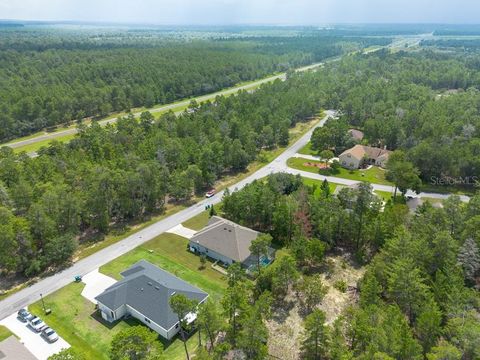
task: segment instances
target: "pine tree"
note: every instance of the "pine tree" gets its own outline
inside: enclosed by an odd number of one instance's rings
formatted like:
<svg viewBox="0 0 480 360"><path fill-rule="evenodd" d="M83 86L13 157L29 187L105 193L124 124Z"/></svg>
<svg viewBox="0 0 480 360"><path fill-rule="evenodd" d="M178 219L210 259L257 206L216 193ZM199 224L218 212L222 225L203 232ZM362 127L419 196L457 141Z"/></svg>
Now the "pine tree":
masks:
<svg viewBox="0 0 480 360"><path fill-rule="evenodd" d="M475 281L476 274L480 269L480 251L477 244L473 238L468 238L463 245L460 250L458 256L458 260L462 267L464 271L464 275L466 280L472 283Z"/></svg>
<svg viewBox="0 0 480 360"><path fill-rule="evenodd" d="M304 325L305 329L302 344L303 359L310 360L319 360L326 359L328 354L329 334L328 328L325 324L326 318L324 312L316 308L306 319Z"/></svg>

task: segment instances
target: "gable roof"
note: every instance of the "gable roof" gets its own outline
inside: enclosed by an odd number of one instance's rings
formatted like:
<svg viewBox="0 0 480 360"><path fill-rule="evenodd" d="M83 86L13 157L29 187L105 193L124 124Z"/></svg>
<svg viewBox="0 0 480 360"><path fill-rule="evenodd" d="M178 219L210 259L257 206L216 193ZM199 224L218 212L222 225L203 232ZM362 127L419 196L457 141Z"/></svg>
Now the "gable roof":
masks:
<svg viewBox="0 0 480 360"><path fill-rule="evenodd" d="M190 241L201 245L210 250L214 251L235 261L240 262L244 262L251 254L249 248L253 240L257 238L259 232L253 230L217 216L212 216L206 227L192 237Z"/></svg>
<svg viewBox="0 0 480 360"><path fill-rule="evenodd" d="M0 342L0 360L37 360L37 358L13 335Z"/></svg>
<svg viewBox="0 0 480 360"><path fill-rule="evenodd" d="M384 149L362 145L357 144L353 147L344 151L340 156L349 154L353 157L359 160L363 159L365 157L376 160L380 158L384 158L388 156L391 152L391 151Z"/></svg>
<svg viewBox="0 0 480 360"><path fill-rule="evenodd" d="M153 322L168 330L178 322L178 317L171 309L169 303L170 297L175 294L182 294L191 299L201 302L207 298L208 294L184 281L161 269L145 260L141 260L120 274L124 277L124 278L108 288L94 299L114 311L123 305L127 305L131 307Z"/></svg>
<svg viewBox="0 0 480 360"><path fill-rule="evenodd" d="M364 136L364 133L362 131L355 129L349 129L348 132L351 137L355 140L359 141L363 140Z"/></svg>

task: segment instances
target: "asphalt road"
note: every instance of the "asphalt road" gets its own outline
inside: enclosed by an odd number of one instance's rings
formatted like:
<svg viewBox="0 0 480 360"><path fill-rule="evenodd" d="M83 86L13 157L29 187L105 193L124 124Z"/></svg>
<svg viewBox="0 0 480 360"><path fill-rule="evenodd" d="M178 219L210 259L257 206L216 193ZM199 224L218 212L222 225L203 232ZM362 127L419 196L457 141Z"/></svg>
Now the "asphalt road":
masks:
<svg viewBox="0 0 480 360"><path fill-rule="evenodd" d="M251 89L263 84L271 82L277 79L286 80L286 73L276 74L253 82L228 89L194 98L198 102L202 102L215 99L216 96L224 96L234 94L241 90ZM34 144L41 141L47 140L51 140L68 135L74 134L78 132L76 127L40 135L33 138L0 145L1 146L8 146L12 148L18 148L27 145ZM153 114L189 105L193 98L175 103L149 109L148 110ZM302 67L295 70L299 72L311 70L324 64L323 62ZM111 123L115 123L120 117L116 117L111 119L101 120L100 119L99 124L104 125ZM146 110L131 113L135 116L140 116L141 112L146 111ZM333 58L326 61L333 61L338 60L338 58Z"/></svg>
<svg viewBox="0 0 480 360"><path fill-rule="evenodd" d="M70 267L49 277L45 278L34 284L0 301L0 319L3 319L19 309L39 300L40 294L47 295L59 289L72 282L75 275L84 275L90 272L150 240L177 225L202 212L207 204L216 204L220 202L224 192L222 191L209 199L205 199L194 205L155 223L120 241L77 262ZM270 163L228 189L231 191L238 190L255 180L263 178L273 173L284 172L301 175L305 177L320 180L326 179L330 182L347 185L354 185L357 181L316 174L289 168L286 161L297 154L299 150L309 142L311 135L316 127L323 126L327 119L335 116L335 111L329 109L323 119L280 155ZM450 195L429 193L422 193L418 196L424 197L444 199ZM372 184L374 190L393 192L393 187L384 185ZM469 197L462 197L462 200L467 201Z"/></svg>
<svg viewBox="0 0 480 360"><path fill-rule="evenodd" d="M215 204L221 201L223 194L223 190L210 199L206 199L192 206L155 223L124 239L77 262L70 267L38 282L0 301L0 320L16 311L40 299L40 294L47 295L59 289L72 282L75 275L84 275L122 255L140 245L154 238L173 227L202 212L207 204ZM255 180L263 178L271 173L282 171L286 169L286 161L296 153L308 142L315 127L322 126L329 117L334 115L334 111L327 111L325 117L309 131L271 163L229 188L230 191L241 188Z"/></svg>

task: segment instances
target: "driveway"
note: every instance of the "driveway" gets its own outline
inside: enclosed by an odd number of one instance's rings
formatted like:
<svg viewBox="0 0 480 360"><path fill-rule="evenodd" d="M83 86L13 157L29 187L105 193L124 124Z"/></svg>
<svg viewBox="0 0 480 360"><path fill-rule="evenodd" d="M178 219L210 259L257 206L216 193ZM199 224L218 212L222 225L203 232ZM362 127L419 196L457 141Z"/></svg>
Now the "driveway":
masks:
<svg viewBox="0 0 480 360"><path fill-rule="evenodd" d="M82 282L86 284L81 294L84 297L96 305L97 301L94 298L103 292L103 291L118 281L114 279L99 272L98 268L87 274L82 277Z"/></svg>
<svg viewBox="0 0 480 360"><path fill-rule="evenodd" d="M59 337L57 341L51 344L47 342L41 337L39 333L36 333L25 324L18 320L16 313L15 313L0 321L0 324L6 327L19 338L20 342L24 344L26 348L40 360L47 360L50 356L59 352L63 349L71 347L66 341Z"/></svg>
<svg viewBox="0 0 480 360"><path fill-rule="evenodd" d="M168 230L165 232L171 233L190 239L197 231L187 228L180 224L179 224Z"/></svg>

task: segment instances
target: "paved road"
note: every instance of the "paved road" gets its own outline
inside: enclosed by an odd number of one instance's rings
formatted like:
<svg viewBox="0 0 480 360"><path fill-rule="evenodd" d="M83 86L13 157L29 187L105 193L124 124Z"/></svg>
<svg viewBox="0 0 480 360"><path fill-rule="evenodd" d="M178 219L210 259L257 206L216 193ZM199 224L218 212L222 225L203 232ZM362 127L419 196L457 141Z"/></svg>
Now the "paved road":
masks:
<svg viewBox="0 0 480 360"><path fill-rule="evenodd" d="M277 79L286 80L286 73L283 73L271 76L243 85L224 90L214 93L201 96L194 98L198 102L203 102L209 100L213 100L217 96L223 95L224 96L234 94L241 90L245 90L255 88L260 85L271 82ZM78 131L76 127L67 129L51 133L46 133L33 138L1 145L0 146L8 146L12 148L17 148L46 140L51 140L68 135L74 134ZM183 101L154 108L148 109L151 113L157 113L189 105L193 99L188 99ZM325 63L321 62L302 67L294 70L298 72L307 71L319 67ZM118 117L99 121L100 125L106 125L110 123L115 123L118 119ZM139 116L144 110L132 113L135 116ZM339 59L339 57L326 60L326 62L335 61Z"/></svg>
<svg viewBox="0 0 480 360"><path fill-rule="evenodd" d="M3 319L19 309L38 300L41 292L44 296L55 291L72 282L75 275L84 275L122 255L140 245L154 238L175 226L204 211L205 205L210 204L215 204L221 201L223 194L223 190L210 199L206 199L194 205L155 223L136 233L88 257L77 262L70 267L54 275L43 279L31 286L13 294L0 302L0 319ZM334 115L334 111L327 111L326 116L301 138L272 162L233 186L230 187L230 191L243 188L246 185L257 179L261 179L271 173L285 170L287 160L292 156L309 141L314 128L323 125L327 118Z"/></svg>
<svg viewBox="0 0 480 360"><path fill-rule="evenodd" d="M216 204L220 202L223 195L223 190L210 199L206 199L143 229L119 242L112 245L88 257L77 262L70 267L52 276L43 279L35 284L12 295L0 302L0 319L3 319L19 309L39 300L40 293L47 295L72 282L75 275L84 275L122 255L140 245L156 237L177 225L202 212L207 204ZM305 177L320 180L326 179L333 183L348 185L356 184L358 181L321 175L289 168L286 161L297 154L299 150L307 144L315 128L322 126L328 118L335 117L335 111L327 110L325 117L290 147L270 163L236 184L230 187L230 191L240 189L255 180L263 178L273 173L286 172L293 174L299 174ZM372 184L374 190L393 192L393 187L384 185ZM419 196L443 199L449 195L423 193ZM468 197L463 197L463 200L468 200Z"/></svg>
<svg viewBox="0 0 480 360"><path fill-rule="evenodd" d="M201 102L215 99L216 96L224 95L228 95L236 93L240 90L244 90L254 88L262 84L271 82L277 79L286 80L286 73L281 73L243 85L224 90L214 93L201 96L195 98L196 102ZM4 144L0 144L0 146L8 146L12 148L17 148L46 140L53 139L77 133L77 127L50 133L46 133L30 139ZM423 34L410 37L400 37L394 40L389 44L385 46L380 46L374 49L364 51L364 53L374 52L384 48L396 49L408 47L416 45L424 38L433 36L430 34ZM188 99L183 101L154 108L148 109L151 113L156 113L188 105L194 99ZM311 70L322 66L326 63L333 62L340 60L343 56L338 56L327 59L322 62L317 63L298 68L295 71L299 72ZM99 121L102 126L110 123L115 123L118 119L118 117ZM144 110L132 113L135 116L139 116ZM34 157L36 153L31 153L30 155Z"/></svg>

